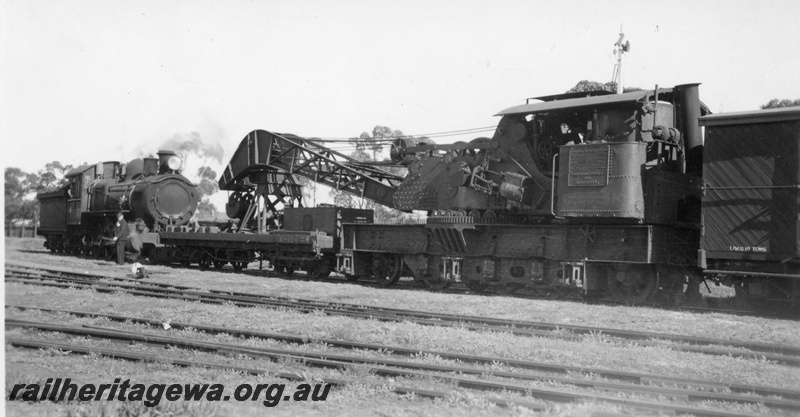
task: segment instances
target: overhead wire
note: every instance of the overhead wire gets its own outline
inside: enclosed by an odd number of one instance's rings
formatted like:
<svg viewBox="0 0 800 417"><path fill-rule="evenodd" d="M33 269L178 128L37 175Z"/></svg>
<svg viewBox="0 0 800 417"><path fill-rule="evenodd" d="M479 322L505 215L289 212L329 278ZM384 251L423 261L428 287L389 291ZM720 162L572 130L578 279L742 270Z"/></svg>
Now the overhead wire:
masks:
<svg viewBox="0 0 800 417"><path fill-rule="evenodd" d="M493 131L497 126L485 126L487 127L482 127L467 129L440 132L417 134L412 135L404 134L405 135L386 138L376 139L372 138L368 139L360 139L359 137L343 138L329 138L307 137L306 139L316 142L337 143L357 143L380 142L391 142L400 138L441 137L452 137L484 132Z"/></svg>

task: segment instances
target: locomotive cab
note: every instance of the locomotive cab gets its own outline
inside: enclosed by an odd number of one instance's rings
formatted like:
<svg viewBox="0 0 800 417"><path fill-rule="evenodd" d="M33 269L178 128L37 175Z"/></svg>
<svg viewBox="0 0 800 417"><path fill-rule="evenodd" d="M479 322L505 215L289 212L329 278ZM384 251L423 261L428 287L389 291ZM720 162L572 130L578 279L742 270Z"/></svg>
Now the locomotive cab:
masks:
<svg viewBox="0 0 800 417"><path fill-rule="evenodd" d="M593 95L578 98L573 94L538 98L546 102L513 107L500 113L503 117L496 138L502 146L513 147L520 142L524 142L535 166L526 168L533 177L546 177L551 183L550 203L551 215L568 218L604 218L652 224L695 223L699 221L699 202L695 177L688 167L697 166L697 161L687 161L687 150L703 145L696 120L706 110L698 101L696 84L669 89L631 92L613 95Z"/></svg>

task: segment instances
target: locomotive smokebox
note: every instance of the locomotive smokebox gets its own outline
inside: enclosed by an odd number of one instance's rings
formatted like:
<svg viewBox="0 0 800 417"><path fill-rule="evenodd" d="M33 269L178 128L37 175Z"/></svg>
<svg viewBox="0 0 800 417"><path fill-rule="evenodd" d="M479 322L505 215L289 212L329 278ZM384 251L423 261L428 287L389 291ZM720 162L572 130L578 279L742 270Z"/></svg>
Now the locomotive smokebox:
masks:
<svg viewBox="0 0 800 417"><path fill-rule="evenodd" d="M161 177L150 177L137 184L130 198L131 208L133 212L143 216L144 220L149 224L157 223L164 225L182 225L188 223L192 216L196 211L199 200L199 193L195 186L181 176L175 175L168 175Z"/></svg>
<svg viewBox="0 0 800 417"><path fill-rule="evenodd" d="M699 83L678 85L674 87L677 97L677 101L678 129L683 133L683 137L685 141L687 165L686 173L698 173L702 171L703 143L702 132L698 120L701 115L701 104L699 98Z"/></svg>

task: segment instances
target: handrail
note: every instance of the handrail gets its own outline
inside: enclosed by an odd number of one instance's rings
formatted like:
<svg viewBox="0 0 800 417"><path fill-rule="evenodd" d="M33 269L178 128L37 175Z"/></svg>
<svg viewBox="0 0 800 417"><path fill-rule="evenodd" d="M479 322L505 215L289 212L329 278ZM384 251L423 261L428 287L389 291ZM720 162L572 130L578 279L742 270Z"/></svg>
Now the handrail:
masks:
<svg viewBox="0 0 800 417"><path fill-rule="evenodd" d="M552 167L551 184L551 215L556 216L554 207L555 199L555 186L556 180L555 173L556 161L559 155L557 152L553 157Z"/></svg>

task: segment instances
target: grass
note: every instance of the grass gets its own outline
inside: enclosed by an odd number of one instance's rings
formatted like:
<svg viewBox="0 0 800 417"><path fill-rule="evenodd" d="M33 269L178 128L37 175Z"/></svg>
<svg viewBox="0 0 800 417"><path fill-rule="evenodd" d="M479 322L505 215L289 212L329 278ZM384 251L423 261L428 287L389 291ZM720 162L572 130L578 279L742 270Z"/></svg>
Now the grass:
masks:
<svg viewBox="0 0 800 417"><path fill-rule="evenodd" d="M427 327L407 322L386 322L329 316L317 311L306 315L289 309L239 308L232 305L211 305L191 302L138 297L121 293L105 294L89 290L47 288L6 283L7 303L135 316L145 318L360 342L379 343L426 349L677 376L796 389L800 384L800 373L797 369L760 360L709 356L672 350L667 346L644 347L632 342L618 342L601 333L587 334L577 342L517 336L505 333L478 332L460 328ZM491 317L587 325L790 344L800 343L800 332L795 322L715 314L698 314L643 308L593 306L564 302L367 288L348 284L288 280L249 275L153 266L151 280L192 286L304 298L310 298ZM363 366L353 365L342 371L307 368L302 362L287 360L274 363L242 357L232 358L202 352L157 348L139 344L124 348L170 357L193 358L285 372L299 372L311 380L327 377L348 378L358 382L336 390L325 404L288 403L269 410L271 414L344 415L477 415L514 414L525 411L502 409L486 404L482 394L456 389L449 383L433 379L400 378L391 380L374 376ZM44 367L48 376L74 375L91 380L105 378L112 374L156 382L224 379L234 385L258 378L211 370L175 368L161 363L133 364L100 357L77 357L51 352L37 352L7 349L6 366L24 372ZM241 339L226 335L209 335L191 330L168 331L99 319L6 309L7 317L81 325L85 324L260 347L290 348L310 352L332 352L380 359L392 353L363 350L349 351L318 343L295 345L273 340ZM37 239L6 239L6 259L126 276L129 272L105 261L51 255L35 248ZM9 403L9 415L48 410L59 413L81 406L98 416L110 411L99 405L31 404ZM447 400L423 401L391 393L390 387L397 385L453 390ZM598 411L612 413L621 411L617 406L593 403L585 404L551 405L547 415L583 415ZM111 342L12 329L5 334L114 347ZM248 415L264 412L263 407L227 402L213 412ZM418 355L407 360L429 363L453 363L436 355ZM728 406L728 410L755 413L765 411L756 408ZM529 387L554 387L553 383L530 381ZM486 365L487 374L493 369L511 369L504 364ZM513 394L495 394L509 398L525 397Z"/></svg>
<svg viewBox="0 0 800 417"><path fill-rule="evenodd" d="M413 396L393 394L391 387L396 383L412 384L420 381L402 380L389 382L362 371L349 369L337 375L356 380L354 384L333 389L326 402L282 402L277 406L268 410L270 415L463 415L516 415L512 410L499 408L486 402L480 409L475 409L474 401L466 401L470 395L455 396L445 401L421 401ZM98 383L109 383L108 376L97 376L97 369L103 369L106 375L117 375L130 378L132 383L222 383L229 391L240 384L285 383L287 388L296 386L297 382L282 381L267 377L243 375L236 372L225 372L200 368L178 368L159 363L129 363L101 357L87 356L83 357L63 355L48 351L26 351L11 349L7 352L8 359L19 366L29 363L37 363L41 366L57 368L61 375L77 375L82 381ZM267 411L260 402L184 403L177 403L169 408L165 405L155 409L144 409L134 405L126 406L113 402L100 401L88 403L38 403L8 402L7 415L52 415L57 411L89 416L116 415L109 411L132 411L131 415L161 415L158 411L187 412L166 415L262 415ZM6 383L33 383L42 380L23 374L18 374ZM238 366L266 365L252 360L218 358L217 362L225 359ZM321 374L308 376L309 383L315 383L327 375ZM443 389L447 386L440 384L429 388ZM401 409L411 414L396 413L395 409Z"/></svg>
<svg viewBox="0 0 800 417"><path fill-rule="evenodd" d="M437 350L476 355L496 356L525 360L680 376L690 374L697 378L729 382L750 383L757 377L762 384L787 387L800 386L800 376L792 372L793 368L751 359L720 357L711 360L706 355L674 351L667 346L642 347L634 342L615 341L602 334L588 334L576 342L545 338L522 337L506 333L478 332L457 328L436 328L405 322L385 322L282 311L204 305L193 302L176 302L168 300L148 300L149 307L143 316L160 320L171 317L173 321L188 322L212 326L224 326L272 332L372 343L382 343L428 350ZM98 293L66 289L54 296L51 289L42 287L24 287L31 293L14 296L20 303L34 305L41 303L46 306L57 302L53 297L84 303L89 299L96 302L81 307L85 310L109 313L118 313L135 310L141 302L139 298L126 295ZM248 346L290 348L305 351L329 351L346 353L350 351L313 344L295 345L277 341L254 339L236 339L228 335L211 335L185 330L167 332L132 324L118 324L101 319L57 315L57 321L77 325L87 324L194 339L236 343ZM32 310L20 312L13 309L6 312L7 316L37 321L55 321L53 315ZM433 356L425 356L416 359L431 363L441 363L443 359ZM381 357L381 353L363 350L357 352L367 357ZM78 309L69 301L62 301L64 309ZM8 284L9 291L17 292L17 285Z"/></svg>

